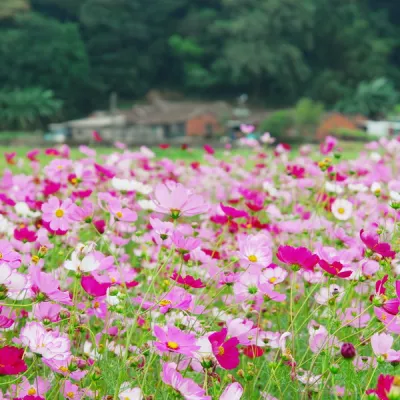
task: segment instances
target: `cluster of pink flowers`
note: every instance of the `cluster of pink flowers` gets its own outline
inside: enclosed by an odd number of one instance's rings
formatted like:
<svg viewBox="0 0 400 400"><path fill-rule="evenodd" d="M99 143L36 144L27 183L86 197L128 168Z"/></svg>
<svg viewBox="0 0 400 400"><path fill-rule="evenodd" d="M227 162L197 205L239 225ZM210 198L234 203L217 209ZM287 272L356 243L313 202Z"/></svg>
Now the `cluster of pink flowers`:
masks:
<svg viewBox="0 0 400 400"><path fill-rule="evenodd" d="M376 398L382 400L399 399L400 381L395 375L400 361L400 259L399 255L400 179L400 142L395 139L369 143L356 159L342 160L338 141L330 136L317 150L305 145L297 151L282 143L271 149L250 143L246 159L230 150L222 157L210 146L204 146L204 158L191 163L156 156L149 148L130 150L120 142L106 155L97 155L95 150L82 145L77 158L66 145L58 149L32 150L24 158L14 153L5 155L9 165L0 178L0 400L85 399L148 400L162 398L181 398L189 400L289 399L302 398ZM268 133L261 141L272 146L273 141ZM168 145L158 150L167 154Z"/></svg>

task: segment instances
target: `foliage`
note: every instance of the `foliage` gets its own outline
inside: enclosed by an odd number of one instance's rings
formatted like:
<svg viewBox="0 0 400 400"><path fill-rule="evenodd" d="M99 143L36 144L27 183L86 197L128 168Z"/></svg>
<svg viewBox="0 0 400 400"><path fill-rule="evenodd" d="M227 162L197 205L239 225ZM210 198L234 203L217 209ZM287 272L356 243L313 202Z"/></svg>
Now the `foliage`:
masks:
<svg viewBox="0 0 400 400"><path fill-rule="evenodd" d="M65 100L66 111L72 114L78 112L87 112L91 107L90 103L89 78L90 73L89 64L84 45L79 33L78 25L70 23L61 24L57 20L32 13L18 15L12 28L0 28L0 87L27 88L35 86L53 90L56 97Z"/></svg>
<svg viewBox="0 0 400 400"><path fill-rule="evenodd" d="M54 93L50 90L46 90L36 87L19 90L5 91L0 91L0 127L3 129L32 129L42 125L42 121L47 121L58 114L63 104L62 101L54 97Z"/></svg>
<svg viewBox="0 0 400 400"><path fill-rule="evenodd" d="M370 82L380 76L386 76L399 90L400 79L400 2L393 0L361 0L357 1L335 0L180 0L0 0L0 86L27 87L36 85L53 90L57 96L64 100L64 116L69 117L107 106L111 92L116 92L122 100L135 101L153 88L184 92L194 96L232 98L241 93L248 93L251 99L273 107L290 107L302 97L309 97L330 107L345 99L353 99L361 82ZM377 112L386 112L386 107L379 107ZM360 107L370 112L370 106Z"/></svg>
<svg viewBox="0 0 400 400"><path fill-rule="evenodd" d="M306 135L312 135L319 124L324 110L324 105L319 102L315 102L308 98L303 98L298 101L294 110L294 117L295 125L297 130L302 136Z"/></svg>
<svg viewBox="0 0 400 400"><path fill-rule="evenodd" d="M281 110L273 113L261 124L260 131L265 132L270 132L274 137L280 138L286 136L288 132L294 125L294 116L292 110Z"/></svg>
<svg viewBox="0 0 400 400"><path fill-rule="evenodd" d="M373 135L368 135L366 131L354 129L342 128L336 128L334 131L334 136L344 140L354 140L371 141L377 139L375 138L378 138Z"/></svg>
<svg viewBox="0 0 400 400"><path fill-rule="evenodd" d="M393 110L399 98L399 94L392 82L391 82L385 78L379 78L369 82L361 82L357 88L356 92L353 98L348 99L338 103L337 108L342 111L350 113L359 113L367 116L373 119L382 117Z"/></svg>

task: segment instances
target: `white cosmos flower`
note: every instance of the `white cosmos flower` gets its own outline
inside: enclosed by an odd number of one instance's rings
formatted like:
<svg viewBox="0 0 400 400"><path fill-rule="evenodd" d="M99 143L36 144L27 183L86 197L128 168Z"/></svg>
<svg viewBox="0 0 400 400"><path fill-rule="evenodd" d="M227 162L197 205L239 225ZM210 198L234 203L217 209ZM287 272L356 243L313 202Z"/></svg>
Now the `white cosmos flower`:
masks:
<svg viewBox="0 0 400 400"><path fill-rule="evenodd" d="M331 208L332 212L336 219L342 220L344 221L349 219L352 215L353 206L352 203L347 200L343 199L336 199L333 203Z"/></svg>
<svg viewBox="0 0 400 400"><path fill-rule="evenodd" d="M391 199L396 202L400 202L400 193L396 191L390 191L389 194Z"/></svg>
<svg viewBox="0 0 400 400"><path fill-rule="evenodd" d="M142 209L147 210L155 210L155 205L153 201L144 199L141 199L137 201L137 202Z"/></svg>
<svg viewBox="0 0 400 400"><path fill-rule="evenodd" d="M330 288L324 287L323 286L315 296L315 299L318 304L324 305L328 304L328 302L334 299L337 301L340 301L344 295L344 289L337 285L333 284L328 287Z"/></svg>
<svg viewBox="0 0 400 400"><path fill-rule="evenodd" d="M364 193L368 191L368 187L365 185L361 183L349 183L348 186L349 190L356 192Z"/></svg>
<svg viewBox="0 0 400 400"><path fill-rule="evenodd" d="M35 218L39 216L40 216L40 212L35 212L30 209L27 203L23 202L18 202L17 204L16 202L15 209L17 214L24 217L31 217Z"/></svg>
<svg viewBox="0 0 400 400"><path fill-rule="evenodd" d="M118 178L114 177L111 181L112 186L117 190L122 191L134 191L146 195L150 194L153 190L151 186L147 185L135 180L123 179Z"/></svg>
<svg viewBox="0 0 400 400"><path fill-rule="evenodd" d="M264 182L263 185L263 189L272 196L275 197L278 195L278 191L272 183L268 182Z"/></svg>
<svg viewBox="0 0 400 400"><path fill-rule="evenodd" d="M382 187L381 189L381 184L378 182L373 182L371 186L371 190L374 194L378 195L381 193Z"/></svg>
<svg viewBox="0 0 400 400"><path fill-rule="evenodd" d="M119 393L119 399L122 400L141 400L143 399L143 395L141 389L139 388L135 388L131 389L127 389Z"/></svg>
<svg viewBox="0 0 400 400"><path fill-rule="evenodd" d="M373 161L378 162L380 161L382 157L381 156L378 152L372 152L370 155L370 159Z"/></svg>
<svg viewBox="0 0 400 400"><path fill-rule="evenodd" d="M344 192L344 188L338 184L337 183L327 182L325 184L325 188L327 192L341 194Z"/></svg>
<svg viewBox="0 0 400 400"><path fill-rule="evenodd" d="M81 261L79 258L77 253L73 252L70 260L65 261L64 266L66 269L78 272L90 272L96 270L100 265L100 264L95 258L92 254L86 255Z"/></svg>

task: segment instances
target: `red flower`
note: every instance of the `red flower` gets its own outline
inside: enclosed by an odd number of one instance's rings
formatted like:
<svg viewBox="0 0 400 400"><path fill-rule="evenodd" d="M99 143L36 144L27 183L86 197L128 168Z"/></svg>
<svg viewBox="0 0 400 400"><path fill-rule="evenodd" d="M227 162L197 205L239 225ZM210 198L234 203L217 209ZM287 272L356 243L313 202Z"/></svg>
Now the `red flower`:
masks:
<svg viewBox="0 0 400 400"><path fill-rule="evenodd" d="M98 132L97 131L93 131L92 135L95 141L98 142L102 142L103 139L102 138Z"/></svg>
<svg viewBox="0 0 400 400"><path fill-rule="evenodd" d="M228 370L234 369L238 366L240 362L239 357L239 352L236 346L239 344L239 340L235 337L231 338L226 341L225 340L227 336L227 328L223 328L221 331L211 334L208 338L212 346L212 350L221 367Z"/></svg>
<svg viewBox="0 0 400 400"><path fill-rule="evenodd" d="M182 150L186 150L188 147L188 145L186 144L182 144L181 147Z"/></svg>
<svg viewBox="0 0 400 400"><path fill-rule="evenodd" d="M255 358L260 357L264 354L264 350L260 347L255 345L249 345L251 346L246 346L243 350L243 354L250 358Z"/></svg>
<svg viewBox="0 0 400 400"><path fill-rule="evenodd" d="M213 147L209 145L208 146L207 144L203 146L204 149L207 153L212 155L215 154L215 151Z"/></svg>
<svg viewBox="0 0 400 400"><path fill-rule="evenodd" d="M57 156L61 155L60 151L59 151L56 149L53 148L49 148L45 150L45 153L46 155Z"/></svg>
<svg viewBox="0 0 400 400"><path fill-rule="evenodd" d="M286 168L288 175L292 175L294 177L299 179L304 178L305 174L305 168L297 165L287 165Z"/></svg>
<svg viewBox="0 0 400 400"><path fill-rule="evenodd" d="M318 255L312 254L306 247L301 247L295 248L291 246L279 246L277 254L277 258L282 262L286 264L291 265L298 268L303 268L303 269L312 271L314 270L314 266L318 263L319 259Z"/></svg>
<svg viewBox="0 0 400 400"><path fill-rule="evenodd" d="M93 276L89 275L90 276L82 276L81 280L81 284L84 290L90 295L94 297L102 296L106 295L107 289L113 284L109 283L99 283Z"/></svg>
<svg viewBox="0 0 400 400"><path fill-rule="evenodd" d="M163 149L167 149L171 146L170 145L165 143L163 144L159 144L159 148Z"/></svg>
<svg viewBox="0 0 400 400"><path fill-rule="evenodd" d="M195 278L190 275L186 275L184 278L182 275L178 275L174 270L172 277L170 278L180 284L188 286L194 288L204 288L205 284L199 279L193 279Z"/></svg>
<svg viewBox="0 0 400 400"><path fill-rule="evenodd" d="M14 230L14 237L16 240L24 242L24 243L29 242L35 242L37 238L37 236L35 232L34 231L30 231L28 228L24 227L23 228Z"/></svg>
<svg viewBox="0 0 400 400"><path fill-rule="evenodd" d="M97 220L93 222L93 223L97 231L101 234L103 234L105 232L106 222L103 220Z"/></svg>
<svg viewBox="0 0 400 400"><path fill-rule="evenodd" d="M6 346L0 349L0 375L16 375L24 372L27 370L27 366L23 360L24 350L16 347L10 346Z"/></svg>
<svg viewBox="0 0 400 400"><path fill-rule="evenodd" d="M15 161L16 153L16 152L9 153L5 152L4 155L7 163L11 165L17 164L16 163L16 159Z"/></svg>
<svg viewBox="0 0 400 400"><path fill-rule="evenodd" d="M390 244L386 243L379 243L379 234L372 232L366 232L362 229L360 232L360 237L364 244L371 250L376 253L381 255L383 257L389 258L393 258L396 256L396 252L392 250Z"/></svg>
<svg viewBox="0 0 400 400"><path fill-rule="evenodd" d="M12 400L46 400L43 397L31 395L27 395L21 398L15 398Z"/></svg>
<svg viewBox="0 0 400 400"><path fill-rule="evenodd" d="M390 392L392 385L394 381L395 377L390 375L386 375L380 374L378 378L377 385L378 386L374 389L370 389L366 391L366 394L376 394L379 399L380 400L389 400L388 395Z"/></svg>
<svg viewBox="0 0 400 400"><path fill-rule="evenodd" d="M232 219L235 218L242 218L242 217L246 218L248 217L248 213L245 211L236 209L232 207L226 206L225 206L221 203L220 202L220 206L222 210L227 217Z"/></svg>
<svg viewBox="0 0 400 400"><path fill-rule="evenodd" d="M400 296L400 283L398 280L396 283L396 290L398 298L388 299L386 296L386 289L384 285L388 280L388 275L385 275L382 279L377 281L375 287L375 296L371 295L370 299L374 304L374 305L378 307L382 307L386 312L392 315L397 315L400 305L399 294Z"/></svg>
<svg viewBox="0 0 400 400"><path fill-rule="evenodd" d="M352 273L352 271L343 271L342 273L343 266L341 263L336 261L331 264L330 264L324 260L319 259L319 263L320 267L330 274L336 276L340 278L345 278L349 277Z"/></svg>

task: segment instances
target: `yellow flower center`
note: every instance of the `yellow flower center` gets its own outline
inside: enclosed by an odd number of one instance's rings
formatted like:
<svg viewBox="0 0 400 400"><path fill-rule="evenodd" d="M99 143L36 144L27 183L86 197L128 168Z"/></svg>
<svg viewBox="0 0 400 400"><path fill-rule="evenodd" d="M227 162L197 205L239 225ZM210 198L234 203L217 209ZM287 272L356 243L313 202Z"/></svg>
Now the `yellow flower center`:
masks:
<svg viewBox="0 0 400 400"><path fill-rule="evenodd" d="M167 347L174 350L178 349L179 347L178 343L172 341L168 341L167 343Z"/></svg>
<svg viewBox="0 0 400 400"><path fill-rule="evenodd" d="M270 284L271 283L273 283L278 279L276 277L273 277L269 279Z"/></svg>
<svg viewBox="0 0 400 400"><path fill-rule="evenodd" d="M123 216L122 211L121 213L120 211L116 213L117 218L121 219Z"/></svg>
<svg viewBox="0 0 400 400"><path fill-rule="evenodd" d="M63 169L63 166L62 165L58 165L57 168L59 170Z"/></svg>
<svg viewBox="0 0 400 400"><path fill-rule="evenodd" d="M249 257L248 255L248 260L251 262L257 262L258 260L256 256L254 255L250 255Z"/></svg>
<svg viewBox="0 0 400 400"><path fill-rule="evenodd" d="M73 399L75 394L73 393L75 392L67 392L66 395L67 397Z"/></svg>
<svg viewBox="0 0 400 400"><path fill-rule="evenodd" d="M78 181L77 178L72 178L71 181L71 183L75 185Z"/></svg>
<svg viewBox="0 0 400 400"><path fill-rule="evenodd" d="M67 367L63 366L59 367L59 370L65 373L67 373L69 371Z"/></svg>
<svg viewBox="0 0 400 400"><path fill-rule="evenodd" d="M34 255L33 257L32 255L31 261L35 264L37 264L39 262L40 258L36 255Z"/></svg>
<svg viewBox="0 0 400 400"><path fill-rule="evenodd" d="M35 388L32 387L27 391L28 395L35 395L37 393L35 389Z"/></svg>
<svg viewBox="0 0 400 400"><path fill-rule="evenodd" d="M338 213L340 214L344 214L345 213L345 209L343 207L339 207L341 208L338 208Z"/></svg>
<svg viewBox="0 0 400 400"><path fill-rule="evenodd" d="M59 218L63 217L64 213L65 212L61 209L57 209L55 212L56 217Z"/></svg>
<svg viewBox="0 0 400 400"><path fill-rule="evenodd" d="M95 308L96 309L100 307L100 304L97 300L95 303L94 301L93 308Z"/></svg>
<svg viewBox="0 0 400 400"><path fill-rule="evenodd" d="M163 299L165 300L160 301L160 306L166 306L171 304L173 303L169 300Z"/></svg>
<svg viewBox="0 0 400 400"><path fill-rule="evenodd" d="M117 281L115 277L111 277L111 279L110 279L112 283L116 283L116 281Z"/></svg>
<svg viewBox="0 0 400 400"><path fill-rule="evenodd" d="M0 259L4 258L3 257L3 254L1 252L0 254Z"/></svg>
<svg viewBox="0 0 400 400"><path fill-rule="evenodd" d="M218 355L222 356L223 354L224 356L225 351L223 347L221 346L219 346L218 349Z"/></svg>

